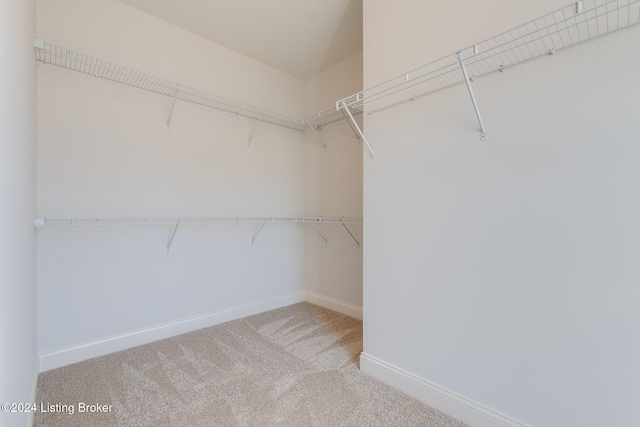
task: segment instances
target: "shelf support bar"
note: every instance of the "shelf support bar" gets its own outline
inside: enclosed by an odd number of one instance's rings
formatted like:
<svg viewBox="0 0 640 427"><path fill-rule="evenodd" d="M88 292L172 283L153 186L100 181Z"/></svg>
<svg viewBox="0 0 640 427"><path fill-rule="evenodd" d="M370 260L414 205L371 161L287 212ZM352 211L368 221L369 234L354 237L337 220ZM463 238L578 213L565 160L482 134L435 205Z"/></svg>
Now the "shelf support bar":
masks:
<svg viewBox="0 0 640 427"><path fill-rule="evenodd" d="M307 122L308 126L310 127L313 132L315 136L322 145L324 147L325 151L327 151L327 147L325 143L320 135L311 122Z"/></svg>
<svg viewBox="0 0 640 427"><path fill-rule="evenodd" d="M358 247L360 247L360 243L355 237L343 221L344 220L340 219L340 222L345 229L351 237L354 240Z"/></svg>
<svg viewBox="0 0 640 427"><path fill-rule="evenodd" d="M177 96L179 89L179 84L176 83L175 91L174 94L168 119L167 122L167 130L170 130L171 123L175 105Z"/></svg>
<svg viewBox="0 0 640 427"><path fill-rule="evenodd" d="M481 129L481 140L486 140L486 129L483 122L471 84L462 56L462 52L457 52L456 55L459 61L465 81L467 86L478 121Z"/></svg>
<svg viewBox="0 0 640 427"><path fill-rule="evenodd" d="M253 247L254 242L261 232L267 221L266 220L262 222L262 223L258 229L254 234L251 241L251 247Z"/></svg>
<svg viewBox="0 0 640 427"><path fill-rule="evenodd" d="M358 144L360 144L361 140L359 136L358 137L358 132L355 130L351 121L345 111L341 107L340 111L342 112L343 116L346 120L349 125L350 128L354 134L357 140Z"/></svg>
<svg viewBox="0 0 640 427"><path fill-rule="evenodd" d="M362 131L358 125L349 109L344 101L342 101L341 105L341 109L346 112L351 122L355 127L362 140L365 144L371 156L372 161L374 158L374 153L371 147L365 137Z"/></svg>
<svg viewBox="0 0 640 427"><path fill-rule="evenodd" d="M259 126L262 121L262 117L261 115L252 128L251 132L250 133L248 141L248 145L250 146L252 141Z"/></svg>
<svg viewBox="0 0 640 427"><path fill-rule="evenodd" d="M322 238L326 245L327 243L328 245L328 239L321 233L320 232L315 225L310 223L311 226L316 233Z"/></svg>
<svg viewBox="0 0 640 427"><path fill-rule="evenodd" d="M166 249L166 253L168 254L170 253L170 249L178 228L180 224L180 220L178 220L174 228L170 238Z"/></svg>

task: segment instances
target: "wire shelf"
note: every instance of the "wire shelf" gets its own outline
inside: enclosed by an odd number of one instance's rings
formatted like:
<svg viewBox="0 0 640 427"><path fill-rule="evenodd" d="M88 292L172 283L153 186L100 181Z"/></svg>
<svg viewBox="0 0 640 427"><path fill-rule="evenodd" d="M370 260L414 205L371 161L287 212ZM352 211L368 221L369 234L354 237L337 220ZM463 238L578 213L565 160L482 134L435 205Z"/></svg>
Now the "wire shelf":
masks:
<svg viewBox="0 0 640 427"><path fill-rule="evenodd" d="M322 224L334 224L345 223L349 224L362 223L364 219L357 217L118 217L70 218L54 218L44 217L34 219L34 226L39 228L44 227L96 226L129 226L152 225L194 225L217 224L240 223L299 223Z"/></svg>
<svg viewBox="0 0 640 427"><path fill-rule="evenodd" d="M34 227L38 228L49 227L90 227L145 226L171 226L173 230L170 235L166 248L167 255L169 253L179 226L191 225L255 223L260 224L254 233L251 242L252 246L267 223L294 223L309 224L327 244L329 240L316 227L321 224L340 224L359 248L361 243L346 224L363 224L363 218L359 217L115 217L109 218L105 217L85 218L52 218L44 217L34 219Z"/></svg>
<svg viewBox="0 0 640 427"><path fill-rule="evenodd" d="M345 116L343 111L331 108L310 115L304 118L299 118L288 116L266 109L217 95L170 80L137 70L67 48L55 45L38 39L34 39L35 58L39 61L107 80L170 97L176 100L181 100L256 120L258 123L262 122L300 131L307 131L310 126L315 129L320 129L324 126L344 120Z"/></svg>
<svg viewBox="0 0 640 427"><path fill-rule="evenodd" d="M300 131L307 129L304 119L291 117L266 109L217 95L150 74L139 71L76 51L36 39L34 45L36 59L43 62L126 85L178 99L272 124Z"/></svg>
<svg viewBox="0 0 640 427"><path fill-rule="evenodd" d="M432 62L395 78L337 101L336 109L349 108L369 113L374 113L418 98L465 81L460 63L463 61L471 79L505 69L511 66L545 55L554 54L559 50L625 28L638 24L640 20L640 0L581 0L510 30Z"/></svg>

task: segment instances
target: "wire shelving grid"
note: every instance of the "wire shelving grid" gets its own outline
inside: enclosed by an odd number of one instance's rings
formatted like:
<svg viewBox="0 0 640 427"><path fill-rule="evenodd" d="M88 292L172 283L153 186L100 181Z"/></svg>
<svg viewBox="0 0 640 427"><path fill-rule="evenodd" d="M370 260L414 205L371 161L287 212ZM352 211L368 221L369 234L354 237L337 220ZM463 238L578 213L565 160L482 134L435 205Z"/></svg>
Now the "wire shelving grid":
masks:
<svg viewBox="0 0 640 427"><path fill-rule="evenodd" d="M211 93L151 74L140 71L80 52L40 40L34 39L35 58L39 61L107 80L141 89L170 97L174 99L193 103L245 117L261 122L268 123L300 131L308 130L310 125L318 128L344 119L344 114L332 108L327 109L303 118L298 118L281 114L270 110Z"/></svg>
<svg viewBox="0 0 640 427"><path fill-rule="evenodd" d="M581 0L491 38L429 63L402 75L337 101L336 109L347 108L371 114L421 97L450 86L465 82L465 77L460 63L465 64L470 80L545 55L554 54L559 50L640 23L640 0Z"/></svg>
<svg viewBox="0 0 640 427"><path fill-rule="evenodd" d="M264 122L300 131L307 129L304 119L287 116L273 111L214 94L176 82L98 58L76 51L39 40L34 40L34 47L36 59L43 62L126 85L167 96L172 98L197 104Z"/></svg>
<svg viewBox="0 0 640 427"><path fill-rule="evenodd" d="M470 82L479 77L544 55L555 54L558 50L640 23L640 0L580 0L527 23L415 69L395 78L337 101L336 108L327 109L303 118L292 117L214 94L79 52L36 39L33 44L37 60L123 84L171 97L175 100L182 100L253 119L259 123L263 122L301 131L311 129L315 133L324 126L346 119L354 132L365 143L373 159L373 152L353 116L363 112L371 114L416 99L434 92L466 81L471 92ZM472 93L472 100L484 135L484 127ZM167 125L170 126L173 104Z"/></svg>

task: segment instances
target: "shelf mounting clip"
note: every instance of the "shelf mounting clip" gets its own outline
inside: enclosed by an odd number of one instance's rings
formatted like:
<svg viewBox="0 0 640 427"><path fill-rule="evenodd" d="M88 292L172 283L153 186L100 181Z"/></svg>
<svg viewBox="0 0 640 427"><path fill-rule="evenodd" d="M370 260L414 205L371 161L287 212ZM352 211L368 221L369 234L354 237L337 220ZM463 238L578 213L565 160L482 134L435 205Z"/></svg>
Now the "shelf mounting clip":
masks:
<svg viewBox="0 0 640 427"><path fill-rule="evenodd" d="M486 129L483 122L471 84L464 61L463 62L462 52L457 52L456 55L459 61L464 78L469 92L474 109L476 114L477 119L481 129L480 139L484 141L486 138Z"/></svg>

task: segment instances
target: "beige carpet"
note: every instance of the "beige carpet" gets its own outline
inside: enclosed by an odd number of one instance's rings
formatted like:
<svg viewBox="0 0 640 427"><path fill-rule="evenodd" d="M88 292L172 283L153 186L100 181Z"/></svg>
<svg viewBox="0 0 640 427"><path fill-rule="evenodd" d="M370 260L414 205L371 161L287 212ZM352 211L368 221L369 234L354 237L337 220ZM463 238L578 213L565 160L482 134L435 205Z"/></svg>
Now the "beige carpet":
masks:
<svg viewBox="0 0 640 427"><path fill-rule="evenodd" d="M36 403L50 412L36 412L35 426L59 427L120 426L186 427L199 426L385 426L435 426L458 427L464 424L408 396L361 373L358 367L358 357L362 349L362 322L308 303L301 303L45 372L39 375ZM87 412L100 409L108 412Z"/></svg>

